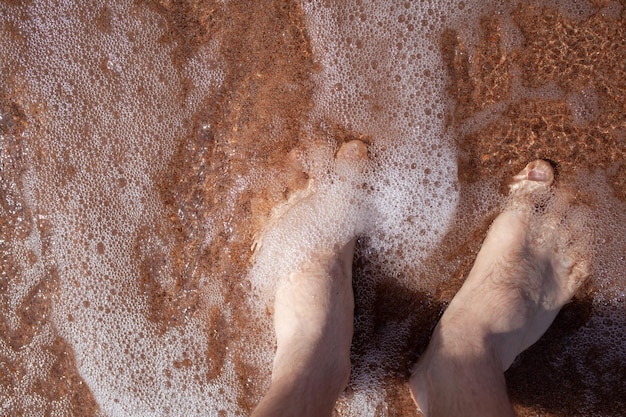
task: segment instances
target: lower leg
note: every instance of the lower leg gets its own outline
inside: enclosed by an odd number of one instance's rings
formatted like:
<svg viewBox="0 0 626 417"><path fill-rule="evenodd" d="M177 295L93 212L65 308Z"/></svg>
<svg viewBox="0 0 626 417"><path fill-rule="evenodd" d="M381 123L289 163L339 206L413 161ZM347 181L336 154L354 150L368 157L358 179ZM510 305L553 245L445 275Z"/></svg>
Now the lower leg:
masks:
<svg viewBox="0 0 626 417"><path fill-rule="evenodd" d="M277 345L270 388L261 402L253 412L252 417L273 416L330 416L337 399L347 384L350 371L350 345L352 334L353 302L351 283L351 270L354 241L351 241L337 252L331 251L319 255L315 262L304 266L301 270L291 273L287 279L280 283L277 290L274 315Z"/></svg>
<svg viewBox="0 0 626 417"><path fill-rule="evenodd" d="M416 397L425 415L438 417L443 416L509 417L515 416L507 395L504 375L492 353L486 349L469 356L465 354L461 355L439 352L431 357L427 364L418 370L423 382L419 384L419 392L426 395Z"/></svg>
<svg viewBox="0 0 626 417"><path fill-rule="evenodd" d="M444 325L437 328L426 351L415 368L410 382L411 394L425 416L444 417L460 416L479 417L514 417L515 413L509 403L503 371L498 357L479 335L469 335L465 332L458 334Z"/></svg>

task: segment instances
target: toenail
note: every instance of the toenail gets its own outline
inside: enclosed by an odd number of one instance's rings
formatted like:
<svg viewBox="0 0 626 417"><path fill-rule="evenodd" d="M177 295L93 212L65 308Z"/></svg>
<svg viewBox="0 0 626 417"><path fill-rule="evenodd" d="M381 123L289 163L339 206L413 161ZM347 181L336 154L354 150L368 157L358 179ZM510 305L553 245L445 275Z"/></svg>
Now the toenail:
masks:
<svg viewBox="0 0 626 417"><path fill-rule="evenodd" d="M535 171L534 169L530 171L528 175L528 179L534 181L547 181L551 178L547 172L536 170Z"/></svg>

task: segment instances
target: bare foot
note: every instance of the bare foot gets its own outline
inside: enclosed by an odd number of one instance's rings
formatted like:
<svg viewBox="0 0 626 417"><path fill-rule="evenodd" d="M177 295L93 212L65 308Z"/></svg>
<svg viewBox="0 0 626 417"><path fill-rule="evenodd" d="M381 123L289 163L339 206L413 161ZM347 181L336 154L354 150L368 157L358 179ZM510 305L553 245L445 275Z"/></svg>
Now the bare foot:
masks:
<svg viewBox="0 0 626 417"><path fill-rule="evenodd" d="M330 195L319 193L312 182L306 189L298 193L283 207L277 210L270 223L270 229L264 233L262 239L285 239L283 256L293 256L298 259L290 270L285 270L278 279L274 307L274 321L277 344L270 389L255 411L252 416L330 416L336 400L347 384L350 371L350 348L353 331L352 257L354 252L355 236L349 233L337 233L337 228L349 228L347 222L352 213L348 201L340 201L341 207L337 207L337 201L329 201ZM336 169L343 177L358 173L367 156L365 145L359 141L351 141L343 145L336 154ZM286 244L291 232L304 238L298 247ZM260 247L266 245L262 240Z"/></svg>
<svg viewBox="0 0 626 417"><path fill-rule="evenodd" d="M551 205L552 201L560 198L551 191L553 169L546 161L538 160L529 164L511 183L508 205L492 224L471 271L463 286L453 299L437 326L427 349L418 362L410 381L410 391L417 405L426 416L515 416L508 400L503 373L511 364L517 355L536 342L548 328L563 305L568 302L588 275L584 242L575 243L572 231L564 222L567 204Z"/></svg>

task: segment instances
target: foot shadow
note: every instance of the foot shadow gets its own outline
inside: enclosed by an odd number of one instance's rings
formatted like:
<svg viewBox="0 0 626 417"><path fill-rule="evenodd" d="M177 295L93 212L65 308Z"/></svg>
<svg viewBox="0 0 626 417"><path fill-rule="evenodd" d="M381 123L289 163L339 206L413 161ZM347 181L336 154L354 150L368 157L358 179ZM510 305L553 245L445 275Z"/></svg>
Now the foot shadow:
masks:
<svg viewBox="0 0 626 417"><path fill-rule="evenodd" d="M344 395L350 400L355 391L371 391L372 387L383 387L387 404L392 405L385 411L388 416L416 416L416 408L409 394L408 381L413 365L426 347L436 324L445 310L446 304L437 300L435 295L408 288L400 283L406 279L396 276L392 277L376 272L376 279L372 278L370 268L378 263L370 259L361 262L357 259L353 267L353 287L355 298L355 322L351 353L352 369L349 385Z"/></svg>
<svg viewBox="0 0 626 417"><path fill-rule="evenodd" d="M623 348L623 330L626 326L625 305L606 303L600 307L590 293L566 305L561 311L551 326L538 342L520 355L505 375L510 398L522 416L524 409L540 410L551 416L622 416L626 406L626 354ZM607 330L607 324L617 331L613 334Z"/></svg>

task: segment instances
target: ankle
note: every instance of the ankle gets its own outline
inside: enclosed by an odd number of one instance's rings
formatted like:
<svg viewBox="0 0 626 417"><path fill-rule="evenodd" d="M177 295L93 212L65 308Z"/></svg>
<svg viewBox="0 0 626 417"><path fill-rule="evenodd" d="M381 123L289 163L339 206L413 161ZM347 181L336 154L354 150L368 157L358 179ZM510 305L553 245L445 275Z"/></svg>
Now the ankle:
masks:
<svg viewBox="0 0 626 417"><path fill-rule="evenodd" d="M523 349L522 343L525 339L525 329L523 325L523 320L526 316L526 312L518 309L514 313L514 319L504 316L496 311L490 311L488 305L479 311L469 309L464 306L451 305L438 324L432 339L437 344L436 349L439 354L454 358L471 357L475 358L488 357L493 363L498 365L500 371L506 371L515 358Z"/></svg>
<svg viewBox="0 0 626 417"><path fill-rule="evenodd" d="M337 399L347 384L349 376L349 367L337 367L331 370L312 366L306 366L288 371L278 370L274 371L270 388L259 405L252 413L252 417L290 417L294 416L311 417L330 417Z"/></svg>
<svg viewBox="0 0 626 417"><path fill-rule="evenodd" d="M338 397L347 385L351 368L349 351L344 353L332 352L317 352L311 355L296 355L291 351L287 360L278 351L275 359L274 368L272 374L272 386L292 386L298 388L302 391L319 392L324 396Z"/></svg>
<svg viewBox="0 0 626 417"><path fill-rule="evenodd" d="M425 416L443 417L460 415L482 417L494 416L502 417L515 415L509 403L501 360L491 344L488 334L482 331L479 326L464 326L459 323L449 323L445 315L436 328L428 348L416 365L409 384L412 397Z"/></svg>
<svg viewBox="0 0 626 417"><path fill-rule="evenodd" d="M411 394L416 403L426 417L445 417L462 415L469 417L513 417L515 414L509 402L504 375L497 360L486 350L481 354L465 354L436 352L432 353L427 352L417 365L410 381Z"/></svg>

